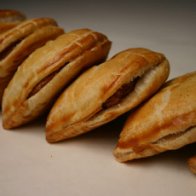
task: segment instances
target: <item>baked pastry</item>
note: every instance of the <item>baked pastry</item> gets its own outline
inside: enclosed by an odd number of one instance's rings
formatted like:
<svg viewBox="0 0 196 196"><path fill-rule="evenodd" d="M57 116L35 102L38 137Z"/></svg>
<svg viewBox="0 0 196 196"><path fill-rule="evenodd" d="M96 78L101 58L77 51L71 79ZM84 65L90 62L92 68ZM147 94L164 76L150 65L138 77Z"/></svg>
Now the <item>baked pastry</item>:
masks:
<svg viewBox="0 0 196 196"><path fill-rule="evenodd" d="M191 171L195 174L196 174L196 155L192 157L188 160L188 164Z"/></svg>
<svg viewBox="0 0 196 196"><path fill-rule="evenodd" d="M25 20L26 18L26 17L22 12L15 10L0 10L0 23L5 23L14 22L12 23L17 22L21 22Z"/></svg>
<svg viewBox="0 0 196 196"><path fill-rule="evenodd" d="M89 67L105 60L110 49L111 43L105 35L88 29L78 29L59 36L56 40L50 41L42 47L33 52L20 66L6 89L3 98L2 108L3 120L3 126L8 129L16 127L28 122L36 118L48 109L52 102L62 89L71 82L83 71Z"/></svg>
<svg viewBox="0 0 196 196"><path fill-rule="evenodd" d="M121 133L116 149L114 150L114 154L117 159L122 162L134 159L151 156L168 150L172 150L180 148L188 144L196 142L196 72L192 72L179 77L172 80L166 83L164 87L147 102L130 115L127 120Z"/></svg>
<svg viewBox="0 0 196 196"><path fill-rule="evenodd" d="M36 19L28 20L24 22L12 29L1 35L0 36L0 104L2 98L3 92L10 80L20 64L36 49L44 45L48 41L54 39L65 32L62 29L58 27L56 21L50 18L38 18Z"/></svg>
<svg viewBox="0 0 196 196"><path fill-rule="evenodd" d="M169 64L164 55L142 48L135 48L131 49L128 49L119 53L109 60L98 66L93 67L83 74L63 92L59 99L57 100L49 114L46 125L46 139L50 142L55 142L76 136L91 130L112 120L135 107L154 93L164 82L167 78L169 73Z"/></svg>
<svg viewBox="0 0 196 196"><path fill-rule="evenodd" d="M14 27L26 19L26 16L22 13L18 11L14 10L0 10L0 34L3 33L8 30Z"/></svg>

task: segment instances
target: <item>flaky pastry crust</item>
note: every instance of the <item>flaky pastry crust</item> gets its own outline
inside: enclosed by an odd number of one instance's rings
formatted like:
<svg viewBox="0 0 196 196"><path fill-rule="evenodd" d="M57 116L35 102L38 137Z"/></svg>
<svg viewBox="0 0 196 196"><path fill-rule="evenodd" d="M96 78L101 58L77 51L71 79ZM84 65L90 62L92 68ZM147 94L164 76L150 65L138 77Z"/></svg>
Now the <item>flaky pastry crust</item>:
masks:
<svg viewBox="0 0 196 196"><path fill-rule="evenodd" d="M16 10L0 10L0 34L1 34L16 26L25 20L26 20L26 16L23 13Z"/></svg>
<svg viewBox="0 0 196 196"><path fill-rule="evenodd" d="M88 29L79 29L63 34L56 39L47 43L47 44L33 52L20 66L6 89L3 98L2 110L3 118L3 126L8 129L16 127L26 123L38 117L49 108L55 98L61 91L64 88L72 81L83 71L94 64L99 63L105 60L110 49L111 43L105 35Z"/></svg>
<svg viewBox="0 0 196 196"><path fill-rule="evenodd" d="M0 23L8 23L21 22L25 20L26 19L26 15L25 17L24 13L21 12L16 10L7 10L3 9L5 10L0 10Z"/></svg>
<svg viewBox="0 0 196 196"><path fill-rule="evenodd" d="M154 155L168 150L172 150L180 148L188 144L196 142L196 72L192 72L179 77L168 82L164 86L164 87L147 102L133 113L131 113L126 122L120 136L117 146L114 151L114 154L118 161L124 162L130 160Z"/></svg>
<svg viewBox="0 0 196 196"><path fill-rule="evenodd" d="M48 41L54 39L65 32L62 29L56 26L57 22L50 18L38 18L36 19L29 20L22 23L21 24L0 36L0 93L0 104L3 94L4 90L8 84L18 67L33 51L42 46Z"/></svg>
<svg viewBox="0 0 196 196"><path fill-rule="evenodd" d="M196 174L196 155L192 157L188 160L188 164L191 171L195 174Z"/></svg>
<svg viewBox="0 0 196 196"><path fill-rule="evenodd" d="M169 73L169 64L167 60L163 55L144 48L134 48L132 49L128 49L119 53L109 60L96 67L91 68L77 79L69 88L64 91L53 107L48 117L46 127L46 139L50 142L55 142L73 137L89 131L110 121L116 118L122 114L132 109L153 94L164 82L167 78Z"/></svg>

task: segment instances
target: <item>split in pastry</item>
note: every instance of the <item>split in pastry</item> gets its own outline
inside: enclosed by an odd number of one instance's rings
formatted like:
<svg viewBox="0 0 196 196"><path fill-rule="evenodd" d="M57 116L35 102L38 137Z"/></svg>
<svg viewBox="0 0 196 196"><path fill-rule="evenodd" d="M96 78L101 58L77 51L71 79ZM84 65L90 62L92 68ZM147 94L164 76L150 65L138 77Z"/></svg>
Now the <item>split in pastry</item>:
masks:
<svg viewBox="0 0 196 196"><path fill-rule="evenodd" d="M14 10L0 10L0 34L5 32L10 29L16 26L20 23L24 21L26 18L26 16L22 13L18 11Z"/></svg>
<svg viewBox="0 0 196 196"><path fill-rule="evenodd" d="M2 108L3 124L4 128L10 129L11 128L17 127L30 121L36 118L48 109L60 92L83 71L89 67L101 62L106 59L110 49L111 43L105 35L88 29L79 29L63 34L54 40L47 43L42 47L33 52L19 67L5 91L3 98Z"/></svg>
<svg viewBox="0 0 196 196"><path fill-rule="evenodd" d="M156 94L147 102L142 106L138 108L135 112L131 113L126 122L120 136L117 146L114 151L114 154L118 161L124 162L129 160L141 158L151 156L165 151L178 149L186 145L196 142L196 72L192 72L179 77L172 80L166 83L162 89Z"/></svg>
<svg viewBox="0 0 196 196"><path fill-rule="evenodd" d="M20 64L35 50L40 47L44 45L47 41L52 40L56 38L60 35L64 33L63 29L59 28L54 20L50 18L38 18L36 19L28 20L22 23L16 27L10 30L5 33L0 35L0 104L1 102L4 90L8 84L10 80Z"/></svg>
<svg viewBox="0 0 196 196"><path fill-rule="evenodd" d="M82 134L106 123L114 119L137 106L143 101L155 93L168 77L169 73L169 64L164 55L144 48L135 48L131 49L128 49L119 53L112 58L98 66L93 67L83 74L62 93L52 108L49 114L46 125L46 138L48 142L55 142L73 137Z"/></svg>
<svg viewBox="0 0 196 196"><path fill-rule="evenodd" d="M188 160L188 164L191 171L195 174L196 174L196 155L192 157Z"/></svg>

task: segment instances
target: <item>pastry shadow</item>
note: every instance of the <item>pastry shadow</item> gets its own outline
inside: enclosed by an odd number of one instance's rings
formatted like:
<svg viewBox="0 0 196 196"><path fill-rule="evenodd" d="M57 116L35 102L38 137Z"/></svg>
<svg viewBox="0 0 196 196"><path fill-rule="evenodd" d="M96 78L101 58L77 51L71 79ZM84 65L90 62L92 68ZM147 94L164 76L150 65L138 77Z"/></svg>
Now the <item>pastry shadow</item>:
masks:
<svg viewBox="0 0 196 196"><path fill-rule="evenodd" d="M138 159L126 162L125 165L129 167L140 167L149 168L157 165L161 165L164 168L169 168L173 170L174 171L179 171L179 169L183 169L188 170L188 166L187 163L188 159L194 155L195 155L196 143L192 144L190 144L179 149L165 152L149 157Z"/></svg>
<svg viewBox="0 0 196 196"><path fill-rule="evenodd" d="M45 128L46 116L42 116L30 122L15 128L9 129L7 129L3 128L3 126L1 123L2 129L5 131L16 132L21 133L25 132L26 133L41 133L39 132L43 133L45 132ZM1 114L1 118L2 120L2 116Z"/></svg>
<svg viewBox="0 0 196 196"><path fill-rule="evenodd" d="M127 116L126 114L125 114L108 123L90 131L81 135L65 140L58 142L57 144L61 145L65 145L77 143L77 145L84 146L91 146L91 148L95 147L102 148L109 147L110 152L111 150L111 155L114 148L118 141L119 135L121 131Z"/></svg>

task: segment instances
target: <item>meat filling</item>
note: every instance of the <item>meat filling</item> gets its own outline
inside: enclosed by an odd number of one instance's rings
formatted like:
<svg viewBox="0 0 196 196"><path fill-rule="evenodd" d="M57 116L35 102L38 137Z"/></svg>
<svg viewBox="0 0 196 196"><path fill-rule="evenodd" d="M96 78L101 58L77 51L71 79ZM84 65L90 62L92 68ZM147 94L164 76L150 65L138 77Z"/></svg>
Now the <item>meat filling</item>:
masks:
<svg viewBox="0 0 196 196"><path fill-rule="evenodd" d="M40 91L40 89L42 89L48 82L52 80L52 78L61 70L56 70L56 71L47 76L40 81L32 90L29 94L28 97L29 98L36 94L36 93Z"/></svg>
<svg viewBox="0 0 196 196"><path fill-rule="evenodd" d="M14 42L10 45L10 46L3 50L0 54L0 60L3 60L8 54L12 52L12 51L21 41L22 40L18 40Z"/></svg>
<svg viewBox="0 0 196 196"><path fill-rule="evenodd" d="M105 109L106 109L115 105L116 105L121 102L121 100L129 94L134 89L137 82L139 78L140 77L136 77L134 80L126 84L124 84L116 91L118 92L116 92L102 104L102 108Z"/></svg>

